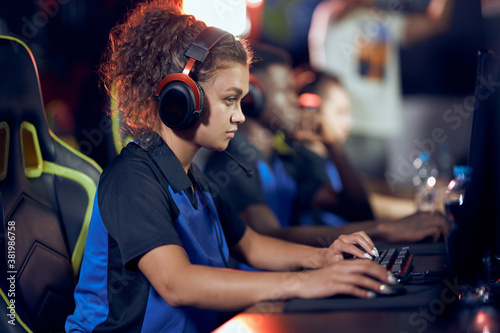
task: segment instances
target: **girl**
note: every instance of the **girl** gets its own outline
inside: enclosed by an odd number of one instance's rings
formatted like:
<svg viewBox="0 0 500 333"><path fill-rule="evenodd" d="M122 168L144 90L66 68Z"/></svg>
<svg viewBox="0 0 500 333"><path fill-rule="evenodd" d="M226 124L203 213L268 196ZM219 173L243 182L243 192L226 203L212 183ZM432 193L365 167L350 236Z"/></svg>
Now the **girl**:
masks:
<svg viewBox="0 0 500 333"><path fill-rule="evenodd" d="M257 234L239 219L210 188L192 161L199 149L224 150L244 118L239 104L248 91L249 67L252 56L245 43L188 15L183 15L177 7L161 1L151 1L137 6L111 33L108 57L102 67L105 86L116 98L126 124L138 142L129 143L105 169L99 183L78 286L75 291L76 310L66 321L66 331L161 332L190 332L213 331L217 322L217 311L236 311L263 300L276 299L325 297L337 294L347 294L367 298L387 291L396 279L385 270L368 260L343 260L343 252L362 257L370 257L376 253L373 242L362 232L341 237L328 248L316 248L289 243ZM261 270L282 272L243 272L226 268L229 253ZM191 112L190 104L202 112ZM361 251L357 244L368 252Z"/></svg>

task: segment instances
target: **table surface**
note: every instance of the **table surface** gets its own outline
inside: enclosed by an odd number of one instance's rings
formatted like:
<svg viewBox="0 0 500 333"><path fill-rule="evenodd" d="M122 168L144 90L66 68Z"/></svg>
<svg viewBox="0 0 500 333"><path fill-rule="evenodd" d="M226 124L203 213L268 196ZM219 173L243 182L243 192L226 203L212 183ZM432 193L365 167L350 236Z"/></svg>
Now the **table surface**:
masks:
<svg viewBox="0 0 500 333"><path fill-rule="evenodd" d="M382 333L419 333L494 332L500 333L500 307L498 302L467 304L459 300L459 295L450 291L451 285L448 283L437 289L436 296L426 303L419 306L384 309L359 310L355 309L343 310L330 310L299 312L283 312L287 302L279 301L268 301L257 304L238 314L216 329L213 333L227 333L231 332L246 333L295 333L332 332L341 333L345 332L354 333L359 332ZM424 269L434 270L442 268L443 262L444 248L440 245L416 244L415 248L417 253L414 261L417 271Z"/></svg>
<svg viewBox="0 0 500 333"><path fill-rule="evenodd" d="M358 332L383 333L395 332L400 333L424 332L428 333L487 332L499 332L500 322L500 312L497 306L477 306L475 307L466 307L447 311L438 307L424 307L409 311L343 311L300 313L240 313L217 329L214 333L231 333L235 332L244 333L310 333L319 332L354 333Z"/></svg>

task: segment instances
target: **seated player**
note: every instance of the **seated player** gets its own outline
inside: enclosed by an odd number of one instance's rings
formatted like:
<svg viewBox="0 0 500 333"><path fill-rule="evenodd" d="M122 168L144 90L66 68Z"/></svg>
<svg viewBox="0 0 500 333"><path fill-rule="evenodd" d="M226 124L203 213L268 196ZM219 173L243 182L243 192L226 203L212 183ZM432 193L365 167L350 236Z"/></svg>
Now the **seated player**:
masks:
<svg viewBox="0 0 500 333"><path fill-rule="evenodd" d="M343 260L344 253L369 258L376 253L372 240L363 232L343 236L327 248L317 248L287 242L255 233L216 196L192 160L201 147L223 151L244 119L239 103L248 90L250 54L244 42L227 33L181 13L177 5L158 0L139 3L111 33L107 57L102 67L102 76L108 92L113 92L124 120L137 140L127 145L107 166L100 179L89 229L79 281L75 291L76 310L66 321L66 332L211 332L216 328L219 312L240 310L262 300L325 297L338 294L347 294L366 298L375 297L376 293L387 293L395 280L394 276L371 260ZM251 272L228 269L227 261L229 253L260 269L276 272ZM201 89L204 93L204 103L199 98Z"/></svg>

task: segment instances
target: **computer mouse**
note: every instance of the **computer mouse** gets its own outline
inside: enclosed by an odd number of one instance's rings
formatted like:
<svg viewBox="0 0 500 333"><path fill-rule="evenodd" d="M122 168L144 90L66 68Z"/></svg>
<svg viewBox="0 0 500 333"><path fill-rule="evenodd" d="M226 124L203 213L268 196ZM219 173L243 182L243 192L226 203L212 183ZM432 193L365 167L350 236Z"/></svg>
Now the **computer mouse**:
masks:
<svg viewBox="0 0 500 333"><path fill-rule="evenodd" d="M406 293L406 288L403 284L397 283L398 284L388 285L387 284L388 288L386 292L381 294L377 294L378 297L391 296L397 295L401 295Z"/></svg>

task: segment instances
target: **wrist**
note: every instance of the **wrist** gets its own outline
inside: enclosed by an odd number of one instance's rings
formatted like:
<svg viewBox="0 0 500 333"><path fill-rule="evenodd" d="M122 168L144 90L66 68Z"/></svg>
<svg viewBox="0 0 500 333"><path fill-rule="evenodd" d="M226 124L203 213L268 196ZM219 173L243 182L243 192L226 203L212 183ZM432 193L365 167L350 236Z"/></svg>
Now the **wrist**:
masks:
<svg viewBox="0 0 500 333"><path fill-rule="evenodd" d="M387 239L387 236L389 232L388 224L384 222L387 222L383 220L377 220L369 231L365 231L368 235L370 237L376 239L380 239L384 240Z"/></svg>
<svg viewBox="0 0 500 333"><path fill-rule="evenodd" d="M306 275L308 271L301 271L299 272L291 272L283 273L284 275L278 292L272 295L271 299L280 300L284 300L299 297L301 296L301 292L303 289L303 282L307 279Z"/></svg>
<svg viewBox="0 0 500 333"><path fill-rule="evenodd" d="M317 269L322 267L325 266L327 256L328 248L316 248L312 247L310 253L306 256L302 262L302 267L308 269Z"/></svg>
<svg viewBox="0 0 500 333"><path fill-rule="evenodd" d="M337 160L339 159L344 160L346 159L343 146L342 143L338 142L332 142L324 145L326 146L331 159L333 160Z"/></svg>
<svg viewBox="0 0 500 333"><path fill-rule="evenodd" d="M341 151L342 149L342 144L337 140L332 139L330 140L326 140L323 142L326 147L331 151Z"/></svg>

